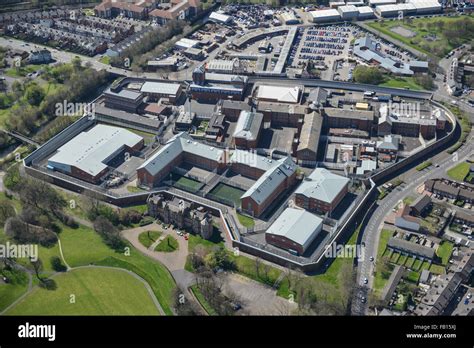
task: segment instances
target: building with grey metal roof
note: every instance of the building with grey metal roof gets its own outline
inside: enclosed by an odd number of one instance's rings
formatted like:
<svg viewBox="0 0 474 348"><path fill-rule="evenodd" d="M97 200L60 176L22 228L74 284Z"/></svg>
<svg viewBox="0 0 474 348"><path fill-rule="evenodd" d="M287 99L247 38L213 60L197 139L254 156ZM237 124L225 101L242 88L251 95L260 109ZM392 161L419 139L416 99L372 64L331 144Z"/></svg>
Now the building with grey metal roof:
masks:
<svg viewBox="0 0 474 348"><path fill-rule="evenodd" d="M397 238L391 237L387 243L387 247L396 251L409 254L419 258L429 260L433 260L435 256L435 252L434 248L427 247L401 238Z"/></svg>
<svg viewBox="0 0 474 348"><path fill-rule="evenodd" d="M238 120L233 134L233 138L236 146L240 148L248 148L246 149L256 148L258 140L263 124L263 114L259 113L246 111L242 110Z"/></svg>
<svg viewBox="0 0 474 348"><path fill-rule="evenodd" d="M149 96L153 97L157 99L164 97L164 98L168 98L172 101L176 100L180 96L182 89L180 84L176 83L154 82L148 81L143 84L141 88L141 92Z"/></svg>
<svg viewBox="0 0 474 348"><path fill-rule="evenodd" d="M122 128L99 124L88 130L81 133L59 148L55 154L48 159L47 167L52 170L56 170L75 177L91 182L95 183L104 175L108 172L109 168L107 163L124 151L131 153L138 151L143 147L143 138L132 132Z"/></svg>
<svg viewBox="0 0 474 348"><path fill-rule="evenodd" d="M323 224L323 220L319 217L301 209L291 208L286 208L265 233L265 238L268 243L286 250L293 250L302 255L321 232Z"/></svg>
<svg viewBox="0 0 474 348"><path fill-rule="evenodd" d="M257 90L256 97L259 101L264 101L296 104L300 102L302 96L303 86L287 86L265 85L259 85Z"/></svg>
<svg viewBox="0 0 474 348"><path fill-rule="evenodd" d="M296 199L295 201L296 205L313 212L330 213L334 210L348 192L349 179L340 175L335 174L324 168L316 168L298 187L295 192Z"/></svg>
<svg viewBox="0 0 474 348"><path fill-rule="evenodd" d="M314 166L316 163L318 147L320 138L323 121L322 117L319 113L315 112L308 113L304 117L304 122L300 132L298 146L296 152L296 156L300 165Z"/></svg>
<svg viewBox="0 0 474 348"><path fill-rule="evenodd" d="M341 20L341 16L337 9L325 9L327 10L323 10L311 11L310 14L313 20L313 22L317 23L321 23Z"/></svg>

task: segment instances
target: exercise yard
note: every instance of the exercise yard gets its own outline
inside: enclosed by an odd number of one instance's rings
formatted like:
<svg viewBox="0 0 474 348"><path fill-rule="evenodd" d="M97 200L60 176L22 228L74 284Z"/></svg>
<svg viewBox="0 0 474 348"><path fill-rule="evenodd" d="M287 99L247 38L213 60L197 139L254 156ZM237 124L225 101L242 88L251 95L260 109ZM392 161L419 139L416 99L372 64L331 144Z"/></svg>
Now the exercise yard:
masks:
<svg viewBox="0 0 474 348"><path fill-rule="evenodd" d="M211 199L214 197L223 201L229 202L233 202L235 206L240 206L240 200L241 196L245 193L245 191L222 183L219 183L211 190L209 195Z"/></svg>
<svg viewBox="0 0 474 348"><path fill-rule="evenodd" d="M173 186L179 189L182 189L186 191L192 192L196 192L200 190L204 185L204 184L196 180L191 179L186 177L173 174L172 176Z"/></svg>

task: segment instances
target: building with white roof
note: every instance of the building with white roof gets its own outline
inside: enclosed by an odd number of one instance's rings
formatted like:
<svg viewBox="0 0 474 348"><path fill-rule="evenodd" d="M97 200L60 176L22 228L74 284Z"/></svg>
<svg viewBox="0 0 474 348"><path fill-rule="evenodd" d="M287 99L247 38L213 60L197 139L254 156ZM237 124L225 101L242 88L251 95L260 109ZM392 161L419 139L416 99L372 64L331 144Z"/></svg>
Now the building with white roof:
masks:
<svg viewBox="0 0 474 348"><path fill-rule="evenodd" d="M265 233L265 238L268 243L289 251L296 252L300 255L304 254L304 253L322 230L323 220L317 216L301 209L291 208L286 208Z"/></svg>
<svg viewBox="0 0 474 348"><path fill-rule="evenodd" d="M397 0L369 0L368 2L370 6L374 7L377 6L391 4L396 4L397 2Z"/></svg>
<svg viewBox="0 0 474 348"><path fill-rule="evenodd" d="M186 38L182 38L174 44L177 49L185 50L190 48L194 48L198 46L199 45L199 41L191 39Z"/></svg>
<svg viewBox="0 0 474 348"><path fill-rule="evenodd" d="M321 23L335 21L341 20L341 16L337 9L333 8L334 9L319 10L315 11L311 11L310 14L312 16L313 22L317 23Z"/></svg>
<svg viewBox="0 0 474 348"><path fill-rule="evenodd" d="M58 171L89 182L96 183L109 171L108 163L122 153L127 152L131 154L140 150L143 146L144 142L143 138L134 133L122 128L99 124L88 130L79 134L67 143L59 148L55 154L48 161L48 169Z"/></svg>
<svg viewBox="0 0 474 348"><path fill-rule="evenodd" d="M407 0L407 3L411 3L415 8L417 14L423 14L441 12L442 8L441 4L436 0Z"/></svg>
<svg viewBox="0 0 474 348"><path fill-rule="evenodd" d="M348 191L348 187L349 179L345 177L335 174L324 168L316 168L300 185L295 192L296 199L295 200L296 205L312 212L327 213L331 213L342 200Z"/></svg>
<svg viewBox="0 0 474 348"><path fill-rule="evenodd" d="M231 74L234 73L239 66L239 60L236 58L231 60L215 59L209 61L206 66L206 71L213 73L227 73Z"/></svg>
<svg viewBox="0 0 474 348"><path fill-rule="evenodd" d="M359 6L358 9L359 12L358 17L358 19L364 20L362 19L368 19L375 18L375 15L372 8L369 6Z"/></svg>
<svg viewBox="0 0 474 348"><path fill-rule="evenodd" d="M285 103L296 104L300 102L302 95L303 86L281 86L263 85L259 85L257 90L256 97L259 101L263 101Z"/></svg>
<svg viewBox="0 0 474 348"><path fill-rule="evenodd" d="M346 5L344 6L339 6L337 9L340 15L343 20L349 20L356 19L358 16L359 12L357 7L353 5Z"/></svg>
<svg viewBox="0 0 474 348"><path fill-rule="evenodd" d="M413 14L417 11L414 5L410 3L401 3L399 4L388 4L384 5L376 6L376 10L375 10L378 15L382 17L390 17L399 16L400 14L407 15Z"/></svg>
<svg viewBox="0 0 474 348"><path fill-rule="evenodd" d="M155 82L147 81L141 87L140 91L151 99L158 100L161 98L168 98L171 102L175 102L180 97L182 92L182 88L180 84L176 83Z"/></svg>
<svg viewBox="0 0 474 348"><path fill-rule="evenodd" d="M279 15L280 18L282 23L286 25L291 25L300 23L299 19L297 18L293 12L293 11L289 12L284 12Z"/></svg>
<svg viewBox="0 0 474 348"><path fill-rule="evenodd" d="M209 20L216 23L223 24L228 24L232 23L233 20L231 16L218 12L212 12L209 17Z"/></svg>

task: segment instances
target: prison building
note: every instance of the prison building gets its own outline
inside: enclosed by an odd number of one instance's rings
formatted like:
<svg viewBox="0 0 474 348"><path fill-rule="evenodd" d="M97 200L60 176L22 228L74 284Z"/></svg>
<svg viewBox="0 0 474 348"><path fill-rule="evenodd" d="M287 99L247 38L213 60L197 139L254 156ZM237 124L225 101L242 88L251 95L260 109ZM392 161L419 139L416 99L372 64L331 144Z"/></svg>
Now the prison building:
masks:
<svg viewBox="0 0 474 348"><path fill-rule="evenodd" d="M286 208L265 233L265 238L266 242L280 248L292 252L294 255L296 250L298 255L303 255L304 253L318 236L321 233L323 225L323 220L317 216L301 209L291 208Z"/></svg>
<svg viewBox="0 0 474 348"><path fill-rule="evenodd" d="M302 97L304 86L283 86L263 85L259 85L255 94L255 96L258 101L262 101L279 103L283 103L296 104L300 103Z"/></svg>
<svg viewBox="0 0 474 348"><path fill-rule="evenodd" d="M321 213L332 213L343 199L348 192L349 179L345 177L335 174L323 168L316 168L299 186L295 192L295 201L296 205L309 211Z"/></svg>
<svg viewBox="0 0 474 348"><path fill-rule="evenodd" d="M296 105L280 103L266 102L259 102L257 106L257 111L264 115L264 122L271 122L272 127L292 127L301 128L304 121L304 116L309 110L306 106L300 105Z"/></svg>
<svg viewBox="0 0 474 348"><path fill-rule="evenodd" d="M64 145L60 147L54 155L49 158L47 166L48 169L57 171L91 183L98 183L103 176L107 174L110 168L108 164L120 155L125 157L125 153L133 154L138 152L143 148L144 144L143 138L132 132L122 128L99 124L88 130L81 133Z"/></svg>
<svg viewBox="0 0 474 348"><path fill-rule="evenodd" d="M142 93L125 89L121 89L117 90L110 88L105 91L103 95L104 101L104 105L109 108L114 109L122 110L127 112L136 113L138 109L143 102L144 95Z"/></svg>
<svg viewBox="0 0 474 348"><path fill-rule="evenodd" d="M296 157L299 164L305 166L315 166L316 164L318 148L321 132L323 120L320 114L315 112L304 115L304 122L299 136L297 149L295 158Z"/></svg>
<svg viewBox="0 0 474 348"><path fill-rule="evenodd" d="M323 111L324 123L325 127L330 128L353 128L362 130L370 132L374 118L374 111L354 110L349 109L331 108L324 108Z"/></svg>
<svg viewBox="0 0 474 348"><path fill-rule="evenodd" d="M180 97L182 93L182 88L180 84L174 83L153 82L147 81L142 86L140 91L146 96L148 96L150 100L156 101L162 98L167 98L171 103L175 103Z"/></svg>
<svg viewBox="0 0 474 348"><path fill-rule="evenodd" d="M237 122L242 111L245 111L250 112L252 108L251 107L247 102L243 101L226 100L222 100L220 103L221 113L225 115L227 119L231 122Z"/></svg>
<svg viewBox="0 0 474 348"><path fill-rule="evenodd" d="M263 114L259 113L252 112L246 111L241 111L240 115L233 134L233 141L236 147L246 149L252 149L256 148L263 125Z"/></svg>
<svg viewBox="0 0 474 348"><path fill-rule="evenodd" d="M162 180L166 178L174 167L178 167L183 163L189 164L209 171L216 171L220 172L225 168L224 151L198 142L194 140L186 133L183 132L176 135L172 138L137 169L138 183L140 185L152 188L158 185Z"/></svg>
<svg viewBox="0 0 474 348"><path fill-rule="evenodd" d="M286 157L279 160L269 160L271 165L269 169L262 174L257 180L241 197L241 209L251 215L258 217L262 215L265 211L282 193L293 185L296 179L296 165L290 157Z"/></svg>

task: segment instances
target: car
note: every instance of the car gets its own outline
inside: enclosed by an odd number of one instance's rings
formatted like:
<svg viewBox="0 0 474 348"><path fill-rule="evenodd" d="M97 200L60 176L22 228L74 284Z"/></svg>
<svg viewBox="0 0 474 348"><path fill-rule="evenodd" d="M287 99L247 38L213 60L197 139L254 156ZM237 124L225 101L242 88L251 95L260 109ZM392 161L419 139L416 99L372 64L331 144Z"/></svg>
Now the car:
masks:
<svg viewBox="0 0 474 348"><path fill-rule="evenodd" d="M374 261L374 257L372 256L368 259L372 262Z"/></svg>
<svg viewBox="0 0 474 348"><path fill-rule="evenodd" d="M361 299L362 304L363 303L366 303L366 298L363 296Z"/></svg>
<svg viewBox="0 0 474 348"><path fill-rule="evenodd" d="M440 167L440 166L437 162L435 165L436 168Z"/></svg>
<svg viewBox="0 0 474 348"><path fill-rule="evenodd" d="M364 284L368 284L368 279L365 277L363 281Z"/></svg>
<svg viewBox="0 0 474 348"><path fill-rule="evenodd" d="M472 293L470 293L467 295L467 299L471 299L472 297Z"/></svg>

